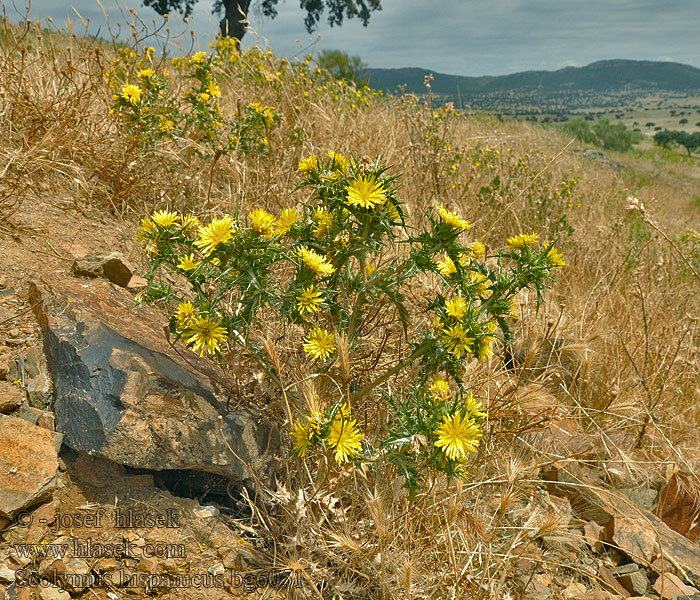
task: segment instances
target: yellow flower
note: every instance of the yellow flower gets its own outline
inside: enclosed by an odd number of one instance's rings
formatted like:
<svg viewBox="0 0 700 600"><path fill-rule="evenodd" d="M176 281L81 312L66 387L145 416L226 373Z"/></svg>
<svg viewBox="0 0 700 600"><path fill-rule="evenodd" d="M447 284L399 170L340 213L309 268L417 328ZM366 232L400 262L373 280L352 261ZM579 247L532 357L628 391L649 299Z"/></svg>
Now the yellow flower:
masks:
<svg viewBox="0 0 700 600"><path fill-rule="evenodd" d="M189 324L185 335L191 336L185 341L188 345L193 344L193 351L200 351L200 357L206 352L213 354L219 351L219 342L227 339L227 332L226 328L220 325L220 321L213 322L207 317L195 317Z"/></svg>
<svg viewBox="0 0 700 600"><path fill-rule="evenodd" d="M454 213L447 209L441 204L438 208L439 215L444 223L453 229L464 230L471 228L471 224Z"/></svg>
<svg viewBox="0 0 700 600"><path fill-rule="evenodd" d="M512 317L514 318L518 318L518 307L515 296L514 296L509 299L509 310L507 314Z"/></svg>
<svg viewBox="0 0 700 600"><path fill-rule="evenodd" d="M333 214L322 208L317 208L314 212L314 217L317 223L317 227L314 229L313 233L316 238L321 238L326 236L330 233L334 223L334 219Z"/></svg>
<svg viewBox="0 0 700 600"><path fill-rule="evenodd" d="M140 222L140 226L138 230L137 238L142 239L146 238L148 234L151 234L157 231L156 227L152 220L148 218L142 218Z"/></svg>
<svg viewBox="0 0 700 600"><path fill-rule="evenodd" d="M492 334L495 332L496 326L492 321L486 324L485 335L477 339L477 344L476 353L479 357L480 360L491 358L493 354L492 344L498 339Z"/></svg>
<svg viewBox="0 0 700 600"><path fill-rule="evenodd" d="M188 301L179 304L175 311L174 315L180 329L185 329L192 323L197 316L197 312L193 304Z"/></svg>
<svg viewBox="0 0 700 600"><path fill-rule="evenodd" d="M466 404L467 416L472 419L486 419L488 414L483 411L483 406L481 402L476 400L471 393L466 393Z"/></svg>
<svg viewBox="0 0 700 600"><path fill-rule="evenodd" d="M298 169L302 174L307 175L318 168L318 161L316 155L311 155L301 161L298 165Z"/></svg>
<svg viewBox="0 0 700 600"><path fill-rule="evenodd" d="M467 417L462 418L460 414L456 414L444 417L443 422L434 433L438 436L435 446L442 449L448 459L461 461L467 458L468 452L475 452L482 434L478 427L473 420Z"/></svg>
<svg viewBox="0 0 700 600"><path fill-rule="evenodd" d="M136 105L140 102L142 91L138 86L131 84L125 84L122 89L122 98L134 105Z"/></svg>
<svg viewBox="0 0 700 600"><path fill-rule="evenodd" d="M450 257L445 253L443 261L436 262L438 270L442 275L446 277L453 274L457 272L456 266Z"/></svg>
<svg viewBox="0 0 700 600"><path fill-rule="evenodd" d="M207 83L205 87L205 91L212 97L216 98L221 96L220 88L217 83L212 80Z"/></svg>
<svg viewBox="0 0 700 600"><path fill-rule="evenodd" d="M343 174L346 172L349 165L349 160L342 155L333 151L332 149L327 152L328 157L332 160L332 170L339 174Z"/></svg>
<svg viewBox="0 0 700 600"><path fill-rule="evenodd" d="M297 305L299 313L303 314L305 311L311 313L318 312L323 301L322 293L319 289L315 289L313 284L306 288L305 288L301 295L296 297L298 304Z"/></svg>
<svg viewBox="0 0 700 600"><path fill-rule="evenodd" d="M195 216L191 214L187 214L182 216L181 220L182 224L182 228L187 231L193 229L200 224L199 219Z"/></svg>
<svg viewBox="0 0 700 600"><path fill-rule="evenodd" d="M303 457L307 450L311 445L312 438L314 433L308 421L306 424L302 424L298 419L294 424L291 434L293 442L293 452L299 457Z"/></svg>
<svg viewBox="0 0 700 600"><path fill-rule="evenodd" d="M448 382L443 379L439 378L434 380L428 389L429 393L434 404L437 404L445 402L452 398L453 395Z"/></svg>
<svg viewBox="0 0 700 600"><path fill-rule="evenodd" d="M444 329L442 333L444 346L447 350L455 355L459 359L464 354L469 352L474 341L474 338L468 336L462 324L459 323L451 327Z"/></svg>
<svg viewBox="0 0 700 600"><path fill-rule="evenodd" d="M568 265L563 261L563 257L561 253L553 247L547 252L547 258L549 259L550 263L553 267L561 267Z"/></svg>
<svg viewBox="0 0 700 600"><path fill-rule="evenodd" d="M280 214L276 235L281 236L287 234L295 223L301 220L301 216L297 214L296 210L292 208L287 209L283 209Z"/></svg>
<svg viewBox="0 0 700 600"><path fill-rule="evenodd" d="M179 221L180 216L177 212L162 210L154 212L151 216L151 220L154 224L164 228L168 228L175 224Z"/></svg>
<svg viewBox="0 0 700 600"><path fill-rule="evenodd" d="M194 244L199 247L203 254L207 256L219 245L231 239L235 223L228 215L220 219L214 218L208 226L205 227L199 226L199 238Z"/></svg>
<svg viewBox="0 0 700 600"><path fill-rule="evenodd" d="M494 283L484 275L476 271L469 271L469 283L475 284L473 290L475 294L483 298L488 298L492 293L489 287Z"/></svg>
<svg viewBox="0 0 700 600"><path fill-rule="evenodd" d="M194 63L199 63L203 61L206 56L206 52L202 51L196 53L191 57L191 61Z"/></svg>
<svg viewBox="0 0 700 600"><path fill-rule="evenodd" d="M255 209L249 213L252 231L265 238L269 238L274 237L276 221L273 215L262 209Z"/></svg>
<svg viewBox="0 0 700 600"><path fill-rule="evenodd" d="M467 245L467 250L461 253L459 257L459 262L461 266L466 266L466 263L471 259L477 259L483 257L485 254L485 248L484 244L478 241L475 241Z"/></svg>
<svg viewBox="0 0 700 600"><path fill-rule="evenodd" d="M170 130L174 127L175 123L171 120L164 117L160 114L159 119L158 127L161 132L165 132Z"/></svg>
<svg viewBox="0 0 700 600"><path fill-rule="evenodd" d="M361 450L361 441L364 436L356 427L356 420L338 414L332 423L328 437L329 448L334 449L334 456L337 463L342 464L356 456Z"/></svg>
<svg viewBox="0 0 700 600"><path fill-rule="evenodd" d="M510 248L521 249L525 247L539 242L539 236L536 232L531 234L523 234L509 238L508 237L507 243L507 247Z"/></svg>
<svg viewBox="0 0 700 600"><path fill-rule="evenodd" d="M339 248L347 250L350 245L350 236L348 231L344 231L334 236L333 243Z"/></svg>
<svg viewBox="0 0 700 600"><path fill-rule="evenodd" d="M371 176L361 176L345 188L347 195L348 204L366 209L372 209L386 201L386 196L383 190L383 185Z"/></svg>
<svg viewBox="0 0 700 600"><path fill-rule="evenodd" d="M468 308L467 302L461 296L457 296L451 300L445 302L445 309L449 315L458 320L461 320Z"/></svg>
<svg viewBox="0 0 700 600"><path fill-rule="evenodd" d="M199 94L199 98L201 102L205 103L210 99L210 95L208 93L204 92L203 92Z"/></svg>
<svg viewBox="0 0 700 600"><path fill-rule="evenodd" d="M303 348L305 353L313 359L317 359L324 360L330 356L335 350L335 338L334 334L323 329L316 327L310 333L304 340Z"/></svg>
<svg viewBox="0 0 700 600"><path fill-rule="evenodd" d="M201 261L194 261L194 256L191 252L190 254L183 257L178 264L177 267L185 271L195 270L201 263Z"/></svg>
<svg viewBox="0 0 700 600"><path fill-rule="evenodd" d="M310 249L305 246L300 246L297 251L297 254L304 265L312 270L317 274L321 276L333 273L335 269L331 263L324 256L319 254L312 249Z"/></svg>
<svg viewBox="0 0 700 600"><path fill-rule="evenodd" d="M141 79L142 78L148 78L153 77L155 73L153 69L147 68L149 69L144 69L139 71L137 74L137 78Z"/></svg>

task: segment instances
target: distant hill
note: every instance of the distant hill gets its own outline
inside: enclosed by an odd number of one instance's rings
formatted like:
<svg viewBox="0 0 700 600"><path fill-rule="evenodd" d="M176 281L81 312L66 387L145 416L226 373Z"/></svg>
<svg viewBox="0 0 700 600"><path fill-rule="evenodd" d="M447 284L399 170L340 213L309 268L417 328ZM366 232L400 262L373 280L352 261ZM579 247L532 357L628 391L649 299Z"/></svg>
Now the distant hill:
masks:
<svg viewBox="0 0 700 600"><path fill-rule="evenodd" d="M656 91L695 94L700 93L700 69L680 63L615 59L599 61L584 67L568 67L555 71L529 71L500 76L469 77L443 74L419 68L384 69L366 68L363 75L369 79L371 87L392 93L402 85L406 86L405 91L423 95L426 91L424 80L425 76L432 73L435 77L431 84L433 92L457 102L461 100L470 103L477 100L481 103L489 98L513 96L513 100L521 99L541 99L557 104L564 100L578 97L586 105L585 97L592 102L598 101L601 94L605 95L634 92L650 94Z"/></svg>

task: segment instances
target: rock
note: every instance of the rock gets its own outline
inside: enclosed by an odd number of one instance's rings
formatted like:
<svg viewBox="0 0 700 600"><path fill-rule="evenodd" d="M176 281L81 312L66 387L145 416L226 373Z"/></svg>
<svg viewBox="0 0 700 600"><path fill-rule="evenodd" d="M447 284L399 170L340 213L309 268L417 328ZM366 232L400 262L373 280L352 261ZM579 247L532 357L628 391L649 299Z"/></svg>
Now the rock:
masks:
<svg viewBox="0 0 700 600"><path fill-rule="evenodd" d="M613 573L609 568L604 565L600 564L598 570L598 575L602 581L606 583L617 594L625 598L629 595L628 591L618 582Z"/></svg>
<svg viewBox="0 0 700 600"><path fill-rule="evenodd" d="M40 373L29 381L27 388L27 395L30 406L41 409L47 408L50 398L50 381L46 374Z"/></svg>
<svg viewBox="0 0 700 600"><path fill-rule="evenodd" d="M49 411L42 411L39 415L37 420L36 425L50 431L55 431L55 417L53 413Z"/></svg>
<svg viewBox="0 0 700 600"><path fill-rule="evenodd" d="M612 573L623 587L632 594L639 595L643 595L646 591L649 583L645 572L641 570L638 565L632 563L614 568Z"/></svg>
<svg viewBox="0 0 700 600"><path fill-rule="evenodd" d="M655 558L657 547L656 537L647 520L642 517L627 517L616 514L607 524L605 530L605 541L622 551L634 561L640 564L650 564Z"/></svg>
<svg viewBox="0 0 700 600"><path fill-rule="evenodd" d="M654 512L668 526L693 542L697 541L700 536L700 483L697 479L675 473L667 484L661 491L658 506Z"/></svg>
<svg viewBox="0 0 700 600"><path fill-rule="evenodd" d="M58 452L61 442L62 435L32 425L19 418L8 416L0 416L0 516L10 518L18 511L34 504L50 496L56 486L58 463Z"/></svg>
<svg viewBox="0 0 700 600"><path fill-rule="evenodd" d="M216 396L211 380L216 378L209 363L188 350L186 361L168 345L163 332L164 317L151 307L144 305L135 306L131 294L100 280L84 283L55 274L48 274L30 284L30 298L44 333L45 353L54 383L54 409L57 431L65 434L64 443L72 448L132 467L154 470L170 469L203 471L251 482L251 475L245 462L262 481L270 482L276 467L280 444L279 432L250 409L227 411L225 400ZM226 446L230 445L240 460ZM225 442L220 432L219 417Z"/></svg>
<svg viewBox="0 0 700 600"><path fill-rule="evenodd" d="M581 519L594 522L600 525L605 525L615 513L613 506L608 503L596 492L597 486L591 481L588 472L575 462L568 460L555 463L542 472L542 478L550 482L547 489L551 493L567 498L571 504L572 513Z"/></svg>
<svg viewBox="0 0 700 600"><path fill-rule="evenodd" d="M127 287L131 291L137 292L145 289L148 285L148 281L144 278L139 276L133 275Z"/></svg>
<svg viewBox="0 0 700 600"><path fill-rule="evenodd" d="M7 565L2 565L0 568L0 581L5 582L11 583L15 581L16 577L15 572L7 567Z"/></svg>
<svg viewBox="0 0 700 600"><path fill-rule="evenodd" d="M659 595L663 599L668 599L691 596L699 591L696 589L683 583L676 575L669 573L662 573L652 587Z"/></svg>
<svg viewBox="0 0 700 600"><path fill-rule="evenodd" d="M47 586L43 585L39 587L39 591L38 596L40 600L71 600L70 594L66 591L59 588L57 586L49 585Z"/></svg>
<svg viewBox="0 0 700 600"><path fill-rule="evenodd" d="M11 357L9 350L0 349L0 380L7 380L9 376L10 369Z"/></svg>
<svg viewBox="0 0 700 600"><path fill-rule="evenodd" d="M219 509L214 506L198 506L193 508L193 512L197 517L202 519L214 517L219 515L220 513Z"/></svg>
<svg viewBox="0 0 700 600"><path fill-rule="evenodd" d="M604 527L601 526L594 522L590 521L584 525L584 538L591 550L595 553L601 553L603 550L603 539Z"/></svg>
<svg viewBox="0 0 700 600"><path fill-rule="evenodd" d="M39 352L36 348L32 346L27 349L25 353L25 366L26 372L29 378L33 378L38 376L41 372L40 363L40 357Z"/></svg>
<svg viewBox="0 0 700 600"><path fill-rule="evenodd" d="M577 582L573 582L562 591L562 595L568 600L586 594L587 590L583 584Z"/></svg>
<svg viewBox="0 0 700 600"><path fill-rule="evenodd" d="M131 279L134 270L122 254L118 252L98 252L75 260L71 269L73 274L77 276L95 277L100 277L108 280L122 287L126 287Z"/></svg>
<svg viewBox="0 0 700 600"><path fill-rule="evenodd" d="M92 583L94 583L94 579L90 574L90 568L86 562L81 558L75 557L66 557L64 558L47 558L41 561L39 568L39 574L59 585L66 590L70 592L81 592ZM73 542L73 538L63 538L53 542L57 546L61 544L72 546Z"/></svg>
<svg viewBox="0 0 700 600"><path fill-rule="evenodd" d="M20 387L4 381L0 381L0 413L6 414L16 409L22 405L24 399L24 395Z"/></svg>

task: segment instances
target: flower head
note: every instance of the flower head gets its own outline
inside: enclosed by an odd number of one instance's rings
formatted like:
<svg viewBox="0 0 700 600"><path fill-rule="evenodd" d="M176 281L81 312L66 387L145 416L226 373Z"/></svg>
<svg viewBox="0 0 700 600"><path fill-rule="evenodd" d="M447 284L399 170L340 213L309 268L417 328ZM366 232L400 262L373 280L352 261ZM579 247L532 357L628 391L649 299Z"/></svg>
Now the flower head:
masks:
<svg viewBox="0 0 700 600"><path fill-rule="evenodd" d="M139 103L141 99L142 91L137 85L129 84L125 84L122 89L122 93L121 95L123 99L135 106Z"/></svg>
<svg viewBox="0 0 700 600"><path fill-rule="evenodd" d="M539 242L539 236L536 232L531 234L523 234L509 238L508 237L507 244L508 248L522 249L526 246L532 245Z"/></svg>
<svg viewBox="0 0 700 600"><path fill-rule="evenodd" d="M156 227L154 223L149 216L141 219L140 224L138 231L137 238L142 239L147 238L149 234L155 233L157 231Z"/></svg>
<svg viewBox="0 0 700 600"><path fill-rule="evenodd" d="M194 320L197 316L197 310L191 302L186 301L178 305L174 315L180 330L187 328Z"/></svg>
<svg viewBox="0 0 700 600"><path fill-rule="evenodd" d="M207 256L219 245L231 239L235 223L228 215L222 218L214 218L208 226L205 227L199 226L199 238L194 244L199 247L203 254Z"/></svg>
<svg viewBox="0 0 700 600"><path fill-rule="evenodd" d="M486 277L488 276L473 270L469 272L469 281L471 284L475 284L472 288L475 294L483 298L488 298L492 292L489 288L494 283Z"/></svg>
<svg viewBox="0 0 700 600"><path fill-rule="evenodd" d="M141 70L137 73L137 78L142 79L147 79L153 77L155 73L153 69L149 68Z"/></svg>
<svg viewBox="0 0 700 600"><path fill-rule="evenodd" d="M323 301L322 292L319 290L314 288L313 284L306 288L305 288L301 295L296 297L298 302L297 307L300 314L307 312L311 313L319 311Z"/></svg>
<svg viewBox="0 0 700 600"><path fill-rule="evenodd" d="M450 257L445 252L443 260L436 263L438 271L445 277L449 276L457 272L456 266Z"/></svg>
<svg viewBox="0 0 700 600"><path fill-rule="evenodd" d="M457 320L461 320L468 308L467 303L462 296L457 296L451 300L445 301L445 309L448 314Z"/></svg>
<svg viewBox="0 0 700 600"><path fill-rule="evenodd" d="M210 80L205 87L204 90L210 96L215 98L221 96L221 91L219 86L214 80Z"/></svg>
<svg viewBox="0 0 700 600"><path fill-rule="evenodd" d="M456 214L452 212L447 209L441 204L438 208L439 214L442 220L445 224L453 229L460 230L465 230L471 228L471 224L467 221L463 219Z"/></svg>
<svg viewBox="0 0 700 600"><path fill-rule="evenodd" d="M547 257L552 267L561 267L568 265L563 261L563 257L561 253L552 246L547 253Z"/></svg>
<svg viewBox="0 0 700 600"><path fill-rule="evenodd" d="M467 245L467 250L461 253L459 257L459 261L460 265L465 266L467 262L471 259L477 259L483 257L485 254L485 247L483 243L478 241L475 241Z"/></svg>
<svg viewBox="0 0 700 600"><path fill-rule="evenodd" d="M293 442L293 452L299 457L303 457L307 450L311 445L314 432L309 422L303 423L298 419L294 424L291 434Z"/></svg>
<svg viewBox="0 0 700 600"><path fill-rule="evenodd" d="M474 338L468 336L461 322L455 325L444 329L442 333L444 346L447 350L455 355L459 359L464 354L470 351L471 348L474 341Z"/></svg>
<svg viewBox="0 0 700 600"><path fill-rule="evenodd" d="M325 360L336 350L335 342L335 338L334 334L323 329L316 327L310 333L304 340L303 348L305 353L313 359Z"/></svg>
<svg viewBox="0 0 700 600"><path fill-rule="evenodd" d="M467 393L465 398L466 402L466 406L467 416L472 419L479 420L487 418L487 413L483 411L483 406L481 402L475 399L471 393Z"/></svg>
<svg viewBox="0 0 700 600"><path fill-rule="evenodd" d="M227 332L226 328L220 325L220 321L211 321L208 316L203 317L195 317L189 324L185 333L188 337L186 341L188 345L192 344L194 352L199 351L201 357L205 352L213 354L219 351L219 342L227 339Z"/></svg>
<svg viewBox="0 0 700 600"><path fill-rule="evenodd" d="M292 208L288 208L281 211L278 221L276 235L280 236L285 235L289 232L294 224L301 220L301 216L297 214L296 210Z"/></svg>
<svg viewBox="0 0 700 600"><path fill-rule="evenodd" d="M341 175L347 172L348 167L350 163L348 159L342 155L333 151L334 150L330 150L326 153L332 162L332 170L337 174Z"/></svg>
<svg viewBox="0 0 700 600"><path fill-rule="evenodd" d="M298 165L298 169L302 174L307 175L318 168L318 160L316 155L311 155L301 161Z"/></svg>
<svg viewBox="0 0 700 600"><path fill-rule="evenodd" d="M444 417L443 422L434 433L438 436L435 446L442 449L449 460L465 460L469 452L475 452L482 434L475 422L466 416L462 417L459 412L453 415Z"/></svg>
<svg viewBox="0 0 700 600"><path fill-rule="evenodd" d="M348 204L366 209L372 209L386 201L386 197L382 183L377 181L373 176L360 176L345 188L347 195Z"/></svg>
<svg viewBox="0 0 700 600"><path fill-rule="evenodd" d="M479 359L487 359L493 356L492 344L498 339L493 335L496 328L495 322L488 322L485 327L484 335L476 339L476 349L475 353Z"/></svg>
<svg viewBox="0 0 700 600"><path fill-rule="evenodd" d="M206 56L206 52L202 51L193 54L190 60L194 63L199 63L203 61L204 60Z"/></svg>
<svg viewBox="0 0 700 600"><path fill-rule="evenodd" d="M184 271L190 271L196 269L201 263L201 261L194 261L194 254L190 253L189 255L185 255L176 266Z"/></svg>
<svg viewBox="0 0 700 600"><path fill-rule="evenodd" d="M262 209L255 209L249 213L251 225L251 229L256 233L264 238L269 238L274 237L276 221L273 215Z"/></svg>
<svg viewBox="0 0 700 600"><path fill-rule="evenodd" d="M337 463L341 464L355 457L361 450L361 441L364 435L356 428L356 420L340 414L338 414L332 423L328 437L328 446L334 450L334 456Z"/></svg>
<svg viewBox="0 0 700 600"><path fill-rule="evenodd" d="M448 401L453 395L448 382L444 378L436 378L427 389L434 404L439 404Z"/></svg>
<svg viewBox="0 0 700 600"><path fill-rule="evenodd" d="M331 263L327 260L325 256L319 254L312 249L310 249L305 246L300 246L297 251L297 254L304 265L312 270L317 274L321 276L333 273L335 269Z"/></svg>
<svg viewBox="0 0 700 600"><path fill-rule="evenodd" d="M191 214L187 214L182 216L181 220L182 224L182 228L187 231L194 229L195 227L199 225L199 219L195 216Z"/></svg>
<svg viewBox="0 0 700 600"><path fill-rule="evenodd" d="M331 231L335 221L332 213L322 208L317 208L314 212L314 217L316 221L317 225L313 232L314 236L317 238L322 238L328 235Z"/></svg>
<svg viewBox="0 0 700 600"><path fill-rule="evenodd" d="M151 220L154 224L164 228L168 228L175 224L180 220L180 216L177 212L171 211L162 210L154 212L151 216Z"/></svg>

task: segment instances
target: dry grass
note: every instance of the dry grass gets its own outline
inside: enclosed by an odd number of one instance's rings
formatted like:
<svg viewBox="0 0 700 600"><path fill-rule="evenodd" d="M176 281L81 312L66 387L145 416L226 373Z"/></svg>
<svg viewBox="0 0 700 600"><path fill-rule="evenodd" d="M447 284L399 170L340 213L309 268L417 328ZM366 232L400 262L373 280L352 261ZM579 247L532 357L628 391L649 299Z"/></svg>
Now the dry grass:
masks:
<svg viewBox="0 0 700 600"><path fill-rule="evenodd" d="M43 31L34 25L9 26L5 20L0 47L0 157L0 213L4 229L21 229L10 217L19 204L49 195L66 208L97 216L108 212L135 226L149 210L167 208L191 211L200 217L261 206L276 213L304 196L294 191L297 163L305 156L330 149L347 154L381 156L401 178L398 192L417 224L424 208L441 203L460 211L487 245L501 245L508 235L538 230L543 238L557 234L568 265L538 311L532 296L521 298L520 355L508 371L501 360L474 366L468 374L471 390L490 410L486 437L471 465L471 482L449 483L437 478L411 500L394 470L380 463L339 471L326 462L289 463L288 476L265 509L257 507L251 524L266 542L270 564L302 571L311 598L361 598L517 597L536 574L551 573L595 587L600 581L564 553L544 549L571 544L580 551L581 532L544 490L539 471L558 456L551 445L534 444L530 435L551 425L602 434L614 461L623 453L631 479L640 477L635 465L671 461L689 473L697 473L700 435L700 297L696 280L663 238L624 214L624 198L632 192L647 202L669 236L677 238L687 225L686 199L676 194L691 182L682 165L661 166L657 176L649 158L618 157L629 168L620 174L580 157L575 144L548 129L459 116L405 100L371 100L350 107L290 81L263 86L259 79L222 75L223 110L230 113L251 100L278 107L283 124L272 134L267 158L233 153L214 162L191 154L192 140L162 146L156 153L142 154L109 116L111 91L104 76L117 52L110 44ZM311 381L300 367L278 358L309 407L324 384ZM574 177L577 182L569 197L556 196L562 181ZM346 382L351 358L343 354L337 380ZM362 425L380 427L383 420L366 419ZM355 411L371 413L370 399ZM252 61L242 72L253 73L260 67ZM667 187L670 168L678 185ZM280 412L291 413L286 396ZM561 223L562 215L571 227L570 236ZM284 341L270 355L284 351Z"/></svg>

